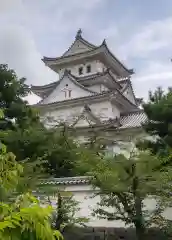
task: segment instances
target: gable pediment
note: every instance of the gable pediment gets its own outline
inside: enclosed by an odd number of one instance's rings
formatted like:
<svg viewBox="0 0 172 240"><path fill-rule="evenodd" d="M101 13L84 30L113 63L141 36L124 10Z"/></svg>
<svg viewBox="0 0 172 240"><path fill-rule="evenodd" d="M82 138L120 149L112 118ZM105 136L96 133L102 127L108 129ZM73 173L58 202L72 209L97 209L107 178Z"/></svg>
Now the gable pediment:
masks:
<svg viewBox="0 0 172 240"><path fill-rule="evenodd" d="M63 76L59 81L57 85L53 91L52 90L51 94L44 99L43 99L41 103L43 104L47 104L55 102L67 100L72 99L76 99L85 96L89 96L95 93L95 92L88 89L81 84L77 82L77 80L71 75L66 71L65 72Z"/></svg>
<svg viewBox="0 0 172 240"><path fill-rule="evenodd" d="M85 127L92 126L96 124L99 124L100 122L100 120L96 117L94 115L91 111L91 108L90 110L89 106L86 105L84 108L83 112L79 115L75 122L74 121L73 127Z"/></svg>
<svg viewBox="0 0 172 240"><path fill-rule="evenodd" d="M85 44L82 40L78 39L76 39L69 49L63 54L63 56L67 56L74 55L80 53L86 52L92 50L93 48L87 44Z"/></svg>
<svg viewBox="0 0 172 240"><path fill-rule="evenodd" d="M86 116L81 116L83 117L80 117L76 123L75 123L73 127L86 127L91 126L97 124L95 122L90 119Z"/></svg>

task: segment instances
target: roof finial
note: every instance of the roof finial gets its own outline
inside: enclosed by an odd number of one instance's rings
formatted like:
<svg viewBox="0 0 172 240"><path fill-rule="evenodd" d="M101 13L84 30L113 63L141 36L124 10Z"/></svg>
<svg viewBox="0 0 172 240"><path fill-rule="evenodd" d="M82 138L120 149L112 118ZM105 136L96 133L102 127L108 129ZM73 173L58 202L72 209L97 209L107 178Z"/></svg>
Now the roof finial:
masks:
<svg viewBox="0 0 172 240"><path fill-rule="evenodd" d="M82 31L80 28L77 32L76 37L76 38L80 38L81 37Z"/></svg>
<svg viewBox="0 0 172 240"><path fill-rule="evenodd" d="M102 43L102 45L108 45L106 43L106 39L104 39Z"/></svg>

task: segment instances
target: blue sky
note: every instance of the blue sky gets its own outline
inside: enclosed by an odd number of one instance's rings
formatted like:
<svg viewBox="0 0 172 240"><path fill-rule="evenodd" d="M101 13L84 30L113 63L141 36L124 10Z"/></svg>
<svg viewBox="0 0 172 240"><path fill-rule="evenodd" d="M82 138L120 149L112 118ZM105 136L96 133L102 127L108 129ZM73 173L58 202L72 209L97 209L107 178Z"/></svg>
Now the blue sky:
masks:
<svg viewBox="0 0 172 240"><path fill-rule="evenodd" d="M0 0L0 63L8 63L11 68L14 68L19 76L25 76L29 84L41 85L53 81L57 80L57 75L44 66L41 60L42 56L59 56L67 49L74 39L77 29L82 27L83 33L83 37L96 44L100 44L105 37L109 47L117 57L123 61L128 67L135 69L135 74L132 78L137 97L138 96L146 97L149 89L154 89L160 85L165 88L171 85L172 75L172 64L170 60L172 57L172 0L166 0L89 0L85 1L79 0Z"/></svg>

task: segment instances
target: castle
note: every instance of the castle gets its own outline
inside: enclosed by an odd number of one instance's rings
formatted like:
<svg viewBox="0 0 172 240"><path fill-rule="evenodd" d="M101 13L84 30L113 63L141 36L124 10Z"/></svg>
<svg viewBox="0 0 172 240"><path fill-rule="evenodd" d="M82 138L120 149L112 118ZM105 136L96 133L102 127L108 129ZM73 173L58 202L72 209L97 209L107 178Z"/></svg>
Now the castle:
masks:
<svg viewBox="0 0 172 240"><path fill-rule="evenodd" d="M82 31L78 30L74 41L68 49L62 56L54 58L46 57L42 59L45 64L59 75L59 80L43 86L31 86L31 91L43 99L35 106L39 109L41 118L46 127L50 127L61 122L66 122L71 128L75 134L75 137L81 141L85 141L97 131L100 139L105 139L109 150L116 151L120 149L126 148L127 144L133 142L142 135L141 124L145 121L146 117L144 113L139 107L141 100L135 96L132 85L131 77L134 72L118 60L109 49L105 40L98 46L94 45L86 40L82 36Z"/></svg>

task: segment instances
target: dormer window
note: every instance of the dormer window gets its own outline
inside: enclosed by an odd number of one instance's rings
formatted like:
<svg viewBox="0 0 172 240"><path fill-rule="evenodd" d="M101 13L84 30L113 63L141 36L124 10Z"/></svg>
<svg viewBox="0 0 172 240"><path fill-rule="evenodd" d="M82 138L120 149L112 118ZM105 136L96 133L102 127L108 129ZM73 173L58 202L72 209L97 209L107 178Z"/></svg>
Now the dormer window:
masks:
<svg viewBox="0 0 172 240"><path fill-rule="evenodd" d="M78 70L79 75L82 75L83 73L83 67L80 67Z"/></svg>
<svg viewBox="0 0 172 240"><path fill-rule="evenodd" d="M91 72L91 65L88 65L86 68L86 72L89 73Z"/></svg>

